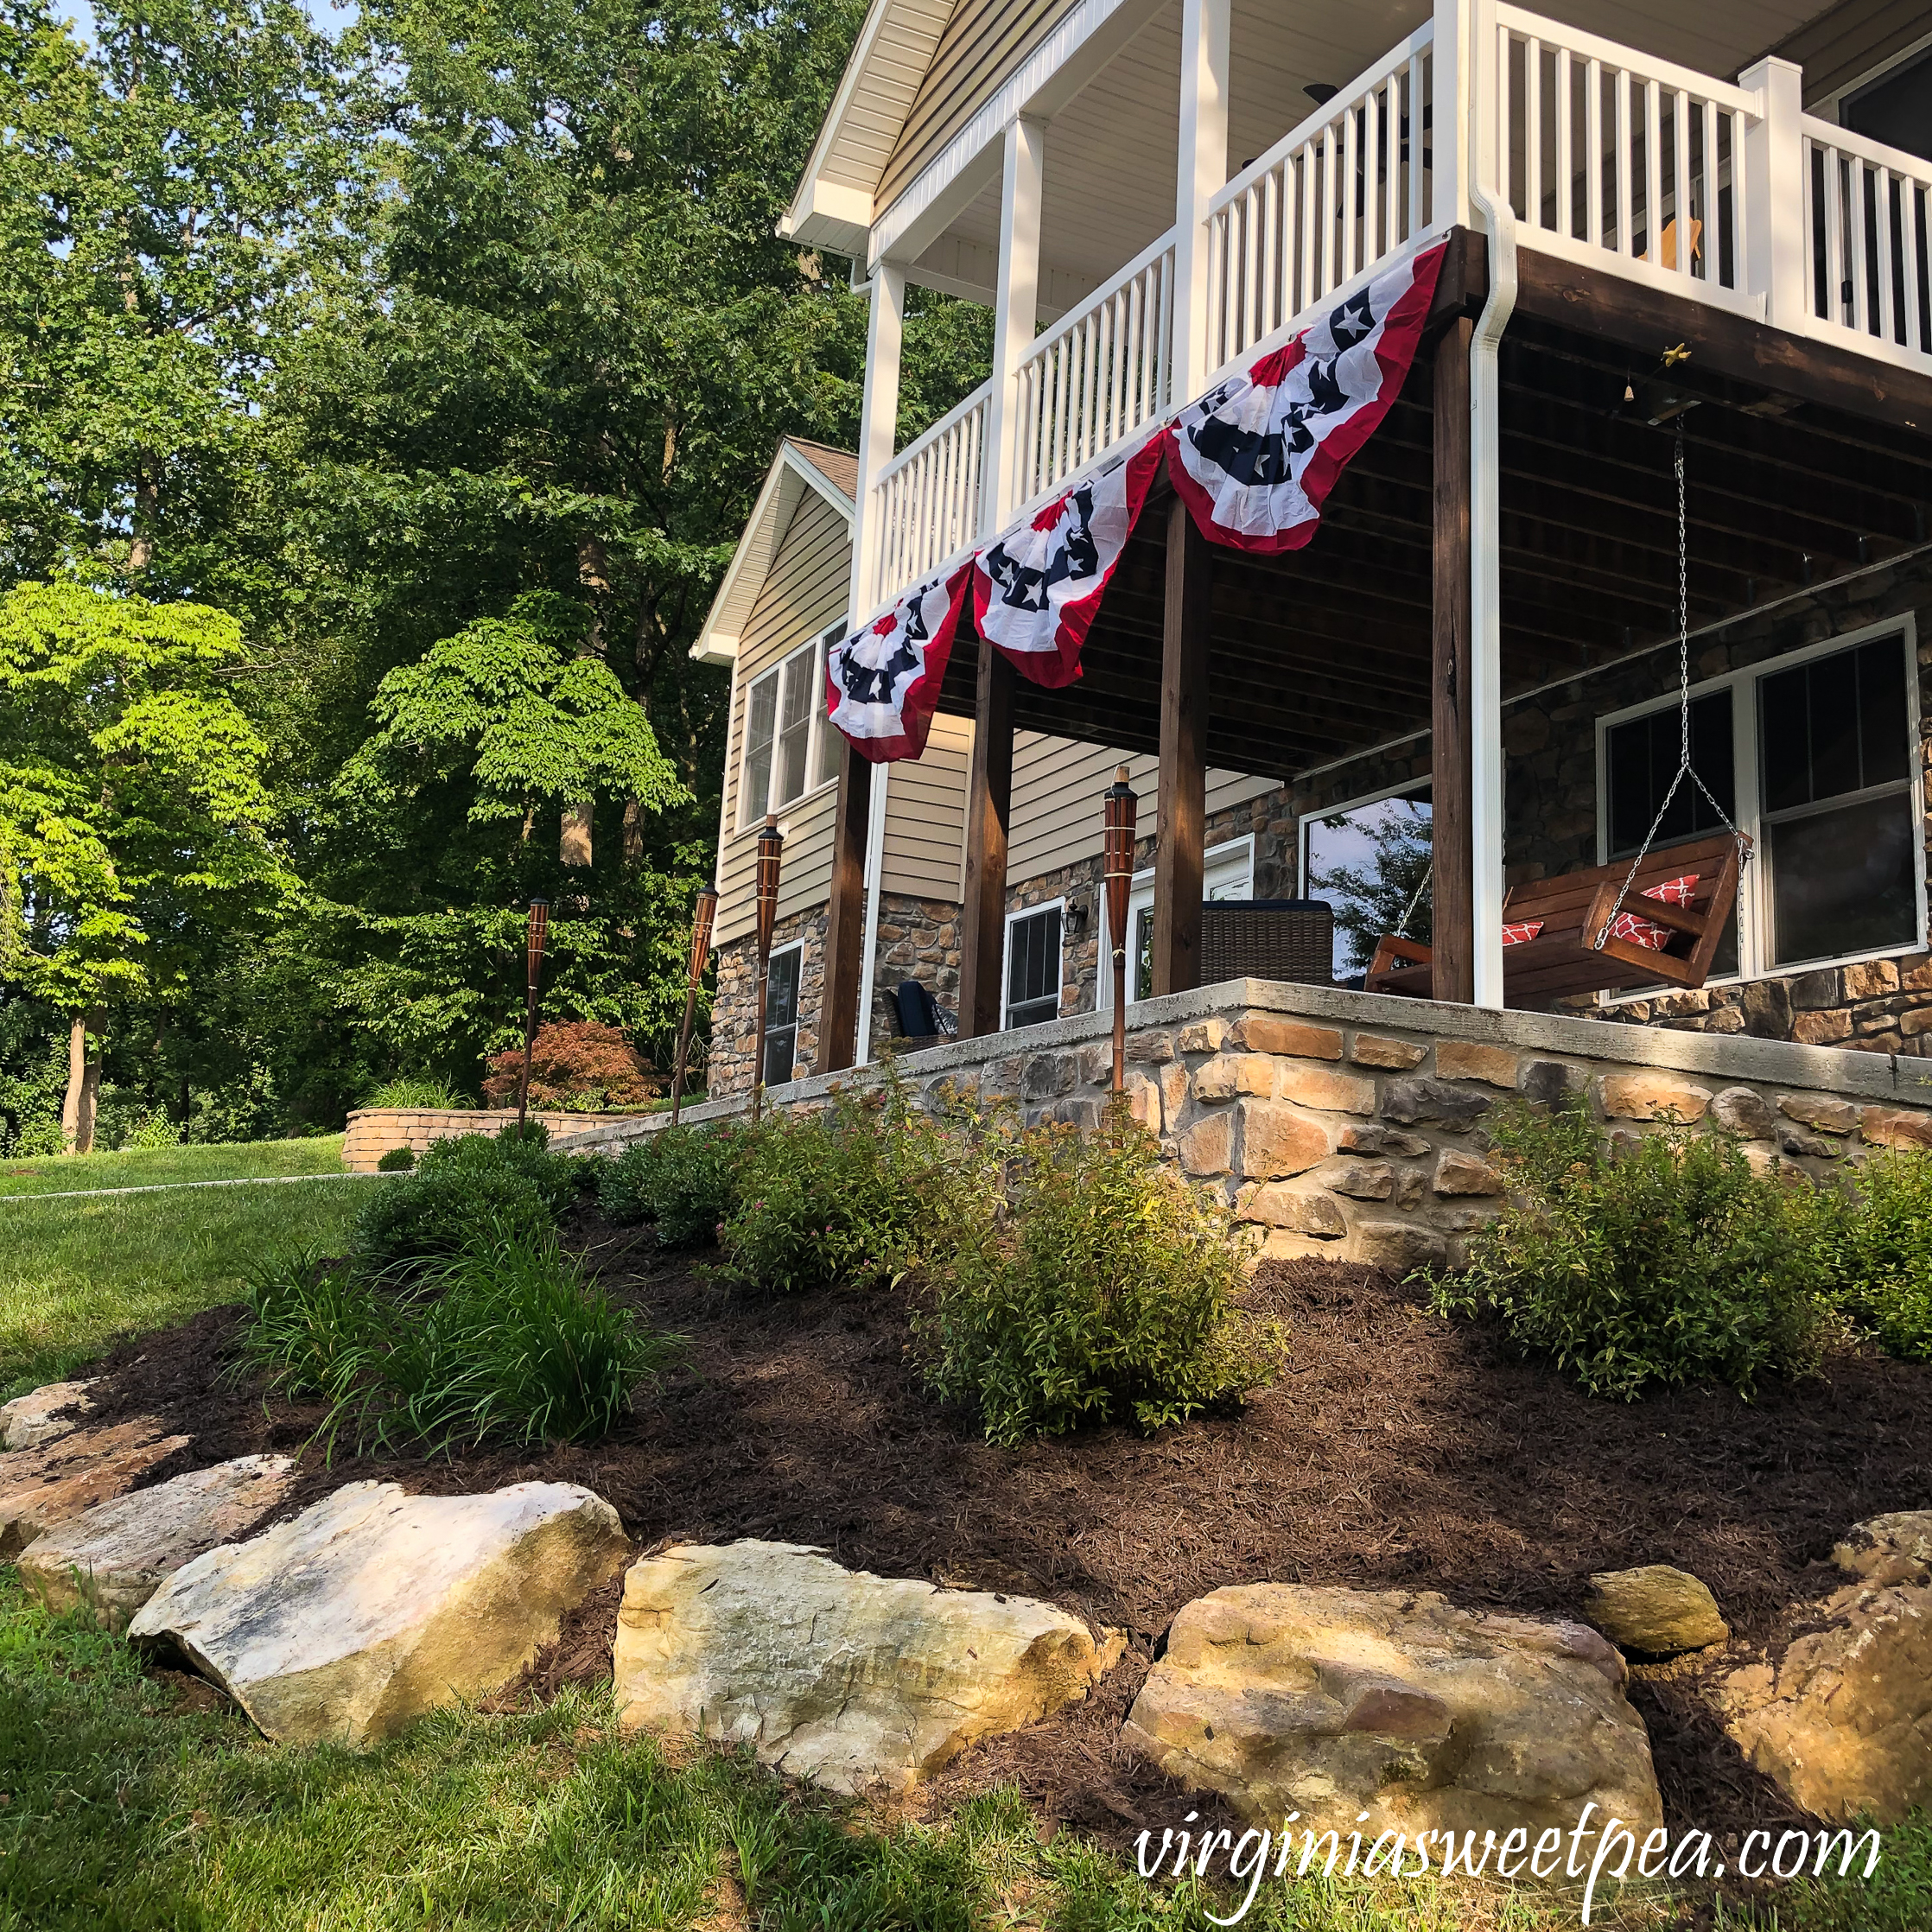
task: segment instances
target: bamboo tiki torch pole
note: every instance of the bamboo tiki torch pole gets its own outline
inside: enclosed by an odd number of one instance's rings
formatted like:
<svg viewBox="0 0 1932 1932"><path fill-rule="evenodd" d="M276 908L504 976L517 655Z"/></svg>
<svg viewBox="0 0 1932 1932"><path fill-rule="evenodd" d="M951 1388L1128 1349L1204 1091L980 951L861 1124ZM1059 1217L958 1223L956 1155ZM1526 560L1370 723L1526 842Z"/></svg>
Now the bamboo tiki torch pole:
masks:
<svg viewBox="0 0 1932 1932"><path fill-rule="evenodd" d="M1122 764L1104 796L1106 901L1112 945L1113 986L1112 1090L1119 1094L1124 1088L1125 1007L1127 1003L1128 913L1134 855L1137 798L1128 780L1128 767Z"/></svg>
<svg viewBox="0 0 1932 1932"><path fill-rule="evenodd" d="M525 1026L518 1123L520 1136L526 1124L533 1044L541 969L547 937L548 901L540 896L530 899L526 924L526 953L527 972Z"/></svg>
<svg viewBox="0 0 1932 1932"><path fill-rule="evenodd" d="M753 1123L761 1118L764 1085L769 961L779 884L783 838L775 814L769 814L758 838L756 886L757 983L753 1107Z"/></svg>
<svg viewBox="0 0 1932 1932"><path fill-rule="evenodd" d="M701 981L707 963L718 896L715 887L708 886L700 890L695 904L688 976L687 997L677 1044L672 1090L671 1124L678 1122L688 1061L688 1047Z"/></svg>

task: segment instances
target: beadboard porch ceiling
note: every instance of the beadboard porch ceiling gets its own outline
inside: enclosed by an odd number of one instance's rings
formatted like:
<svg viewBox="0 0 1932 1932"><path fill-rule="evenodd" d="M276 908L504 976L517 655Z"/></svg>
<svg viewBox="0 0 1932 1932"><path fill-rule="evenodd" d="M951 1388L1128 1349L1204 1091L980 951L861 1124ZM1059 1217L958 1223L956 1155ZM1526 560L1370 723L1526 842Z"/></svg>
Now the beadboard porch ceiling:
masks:
<svg viewBox="0 0 1932 1932"><path fill-rule="evenodd" d="M1429 726L1433 484L1431 358L1422 355L1385 423L1340 478L1314 541L1304 550L1270 559L1211 546L1212 628L1208 763L1281 779ZM1672 429L1649 427L1622 405L1626 380L1646 381L1656 357L1520 311L1502 345L1502 645L1505 696L1609 662L1675 634L1676 550ZM1688 493L1690 615L1694 631L1932 540L1932 440L1914 431L1714 374L1694 358L1674 383L1701 400L1684 416ZM1083 651L1084 677L1063 691L1017 682L1018 727L1146 753L1158 751L1167 508L1164 481L1141 517ZM978 645L963 626L939 709L972 715ZM1675 666L1658 656L1659 690L1674 683Z"/></svg>

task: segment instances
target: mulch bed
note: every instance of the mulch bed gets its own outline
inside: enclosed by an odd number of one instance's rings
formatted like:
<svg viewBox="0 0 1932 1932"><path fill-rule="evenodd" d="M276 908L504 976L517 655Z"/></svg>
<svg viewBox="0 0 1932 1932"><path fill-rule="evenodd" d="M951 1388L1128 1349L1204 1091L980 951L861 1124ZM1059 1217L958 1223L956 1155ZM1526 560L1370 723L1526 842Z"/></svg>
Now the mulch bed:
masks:
<svg viewBox="0 0 1932 1932"><path fill-rule="evenodd" d="M1710 1584L1741 1643L1771 1638L1789 1606L1831 1589L1830 1547L1858 1519L1925 1503L1932 1489L1932 1370L1876 1357L1839 1357L1821 1380L1765 1387L1754 1404L1705 1387L1621 1404L1587 1398L1542 1364L1515 1359L1494 1330L1441 1321L1375 1269L1322 1262L1268 1264L1255 1275L1253 1299L1291 1325L1292 1372L1245 1410L1141 1437L1126 1427L1096 1428L1009 1452L988 1447L967 1415L936 1408L922 1393L900 1299L835 1293L779 1303L724 1291L637 1234L586 1221L575 1230L613 1293L690 1338L690 1355L613 1437L580 1450L474 1452L431 1462L308 1458L298 1503L360 1477L448 1493L535 1478L582 1482L613 1502L638 1543L757 1536L817 1546L855 1568L1041 1596L1131 1636L1128 1661L1088 1705L970 1752L941 1783L940 1794L1013 1780L1045 1812L1115 1836L1137 1829L1162 1785L1126 1758L1115 1741L1120 1719L1178 1609L1217 1586L1257 1580L1437 1589L1465 1606L1579 1617L1590 1573L1657 1561L1679 1564ZM316 1414L219 1379L238 1312L221 1309L124 1348L111 1363L101 1420L143 1411L194 1437L193 1452L155 1477L246 1453L298 1448L312 1433ZM1638 1669L1631 1694L1646 1718L1672 1822L1726 1832L1789 1816L1789 1808L1725 1740L1688 1674ZM535 1687L607 1675L615 1587L582 1611L534 1673Z"/></svg>

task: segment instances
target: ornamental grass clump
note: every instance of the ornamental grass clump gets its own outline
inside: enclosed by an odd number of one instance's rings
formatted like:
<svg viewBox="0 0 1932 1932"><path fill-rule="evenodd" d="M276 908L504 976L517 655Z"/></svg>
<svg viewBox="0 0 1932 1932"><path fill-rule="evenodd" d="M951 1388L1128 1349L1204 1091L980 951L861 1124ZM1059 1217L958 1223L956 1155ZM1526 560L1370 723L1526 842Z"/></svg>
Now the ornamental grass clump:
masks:
<svg viewBox="0 0 1932 1932"><path fill-rule="evenodd" d="M520 1445L592 1440L607 1434L629 1408L637 1386L660 1373L682 1350L681 1338L652 1330L610 1300L547 1228L536 1235L485 1220L461 1250L425 1268L384 1276L297 1254L265 1267L248 1286L248 1314L236 1364L288 1394L321 1395L330 1406L318 1433L332 1442L344 1436L364 1453L418 1442L434 1452L488 1441Z"/></svg>
<svg viewBox="0 0 1932 1932"><path fill-rule="evenodd" d="M1282 1331L1237 1306L1247 1261L1226 1207L1198 1192L1162 1161L1157 1143L1115 1100L1094 1133L1056 1124L1031 1128L984 1151L987 1167L997 1177L999 1205L932 1264L930 1301L914 1320L930 1388L943 1399L975 1404L989 1442L1011 1446L1033 1435L1062 1433L1084 1423L1130 1420L1151 1431L1265 1385L1279 1372L1287 1353Z"/></svg>
<svg viewBox="0 0 1932 1932"><path fill-rule="evenodd" d="M618 1225L653 1223L658 1242L667 1249L699 1245L715 1240L737 1204L736 1167L742 1135L729 1127L668 1127L635 1141L608 1165L599 1185L599 1205L606 1218Z"/></svg>
<svg viewBox="0 0 1932 1932"><path fill-rule="evenodd" d="M1489 1128L1511 1193L1501 1214L1469 1236L1469 1267L1460 1277L1422 1277L1436 1312L1454 1316L1495 1313L1516 1344L1548 1356L1592 1394L1631 1401L1649 1387L1717 1379L1748 1396L1764 1374L1801 1375L1817 1367L1831 1325L1818 1235L1821 1198L1800 1173L1756 1176L1735 1139L1673 1124L1612 1149L1578 1103L1543 1115L1519 1103L1493 1117Z"/></svg>
<svg viewBox="0 0 1932 1932"><path fill-rule="evenodd" d="M780 1294L832 1287L873 1288L897 1285L935 1255L948 1253L977 1214L981 1171L962 1126L928 1115L915 1105L903 1084L889 1071L880 1084L842 1090L823 1111L772 1116L740 1138L735 1167L736 1204L719 1230L727 1280Z"/></svg>

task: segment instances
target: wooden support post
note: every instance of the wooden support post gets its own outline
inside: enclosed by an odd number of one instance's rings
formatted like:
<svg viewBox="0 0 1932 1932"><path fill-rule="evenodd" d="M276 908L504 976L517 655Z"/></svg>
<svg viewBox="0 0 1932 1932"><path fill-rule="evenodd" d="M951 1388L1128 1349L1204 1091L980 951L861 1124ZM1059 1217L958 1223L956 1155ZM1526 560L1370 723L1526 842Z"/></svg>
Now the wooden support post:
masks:
<svg viewBox="0 0 1932 1932"><path fill-rule="evenodd" d="M1433 510L1432 714L1433 918L1433 998L1469 1004L1474 998L1472 718L1471 645L1470 348L1473 323L1465 317L1451 322L1436 340L1433 365Z"/></svg>
<svg viewBox="0 0 1932 1932"><path fill-rule="evenodd" d="M872 785L872 765L843 739L834 827L832 867L817 1069L822 1073L849 1069L855 1062L860 997L864 972L866 849Z"/></svg>
<svg viewBox="0 0 1932 1932"><path fill-rule="evenodd" d="M1204 877L1211 551L1178 494L1168 505L1157 831L1152 951L1152 991L1156 996L1197 988L1199 981Z"/></svg>
<svg viewBox="0 0 1932 1932"><path fill-rule="evenodd" d="M1014 673L1009 663L983 640L979 644L975 731L970 766L965 829L960 1037L982 1037L1001 1031L1006 890L1014 715Z"/></svg>

